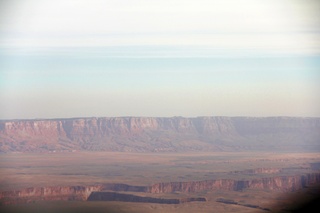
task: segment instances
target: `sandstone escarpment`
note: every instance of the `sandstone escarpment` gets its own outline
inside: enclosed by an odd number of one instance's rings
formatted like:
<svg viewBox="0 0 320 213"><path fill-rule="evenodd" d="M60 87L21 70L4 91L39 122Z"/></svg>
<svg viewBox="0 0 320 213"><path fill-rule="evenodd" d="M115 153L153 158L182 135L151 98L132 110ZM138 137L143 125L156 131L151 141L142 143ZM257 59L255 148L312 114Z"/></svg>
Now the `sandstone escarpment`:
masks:
<svg viewBox="0 0 320 213"><path fill-rule="evenodd" d="M302 188L312 184L320 183L320 173L312 173L304 175L286 176L281 176L262 178L250 180L234 180L228 179L208 180L200 181L178 182L170 182L153 184L153 185L149 187L148 192L153 193L161 193L184 192L195 192L207 190L224 190L239 191L247 189L275 190L284 191L295 191Z"/></svg>
<svg viewBox="0 0 320 213"><path fill-rule="evenodd" d="M168 203L178 203L196 201L206 201L202 198L167 199L161 199L149 197L144 197L127 194L120 194L114 192L140 192L150 194L168 194L177 192L190 193L204 191L226 190L231 191L242 191L247 189L272 190L287 192L293 192L308 186L318 184L320 183L320 173L309 173L309 174L290 176L280 176L264 178L260 178L249 180L239 180L225 179L211 180L180 182L173 182L157 183L150 186L134 186L118 183L110 183L101 185L87 186L75 186L53 187L32 187L20 190L6 191L0 193L0 203L4 205L6 204L21 203L29 202L35 200L101 200L116 201L139 202Z"/></svg>
<svg viewBox="0 0 320 213"><path fill-rule="evenodd" d="M181 117L161 118L133 117L118 117L113 118L84 118L62 119L32 120L12 120L0 121L0 151L4 152L17 151L70 151L74 150L111 151L159 151L163 150L170 151L188 151L201 150L205 151L250 149L249 150L314 150L320 150L319 144L320 132L320 118L303 118L281 117L259 118L235 117L207 117L185 118Z"/></svg>
<svg viewBox="0 0 320 213"><path fill-rule="evenodd" d="M30 202L36 200L87 200L87 199L93 191L100 191L102 187L101 185L96 185L94 186L64 186L42 187L31 187L19 190L5 191L0 193L0 203L4 205L8 204L25 203Z"/></svg>

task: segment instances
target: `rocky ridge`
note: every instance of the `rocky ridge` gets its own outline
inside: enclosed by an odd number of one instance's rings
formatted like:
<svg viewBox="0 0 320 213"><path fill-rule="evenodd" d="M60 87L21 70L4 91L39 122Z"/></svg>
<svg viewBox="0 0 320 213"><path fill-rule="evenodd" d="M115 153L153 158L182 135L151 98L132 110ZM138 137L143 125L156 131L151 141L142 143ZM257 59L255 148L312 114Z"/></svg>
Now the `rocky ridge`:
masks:
<svg viewBox="0 0 320 213"><path fill-rule="evenodd" d="M258 118L250 117L198 117L194 118L174 117L169 118L139 117L123 117L105 118L81 118L59 119L27 120L0 120L0 152L7 152L71 151L76 150L105 151L130 151L139 152L180 151L226 151L249 150L292 150L320 150L319 144L320 132L320 118L273 117Z"/></svg>

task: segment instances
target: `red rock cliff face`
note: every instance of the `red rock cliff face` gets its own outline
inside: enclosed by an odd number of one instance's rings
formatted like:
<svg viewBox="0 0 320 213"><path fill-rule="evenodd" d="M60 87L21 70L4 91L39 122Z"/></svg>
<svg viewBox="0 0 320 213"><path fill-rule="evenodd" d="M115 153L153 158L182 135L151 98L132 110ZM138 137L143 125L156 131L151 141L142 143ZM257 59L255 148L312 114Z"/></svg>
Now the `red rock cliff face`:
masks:
<svg viewBox="0 0 320 213"><path fill-rule="evenodd" d="M0 192L0 204L6 205L7 204L12 204L29 202L35 200L87 200L91 196L91 200L112 200L113 195L121 197L118 200L124 201L132 198L132 196L124 197L116 193L111 192L105 193L95 193L99 196L95 198L92 193L107 190L117 192L121 191L132 192L157 193L190 192L209 191L220 190L239 191L247 189L272 190L283 191L295 191L307 186L320 183L320 173L311 173L306 175L286 176L273 177L248 180L233 180L229 179L209 180L200 181L178 182L157 183L150 186L134 186L118 183L120 184L113 183L101 185L89 186L74 186L52 187L32 187L20 190ZM105 197L108 193L111 197L110 199ZM138 202L148 202L147 200L137 201ZM140 200L140 196L136 199Z"/></svg>
<svg viewBox="0 0 320 213"><path fill-rule="evenodd" d="M272 118L208 117L186 118L181 117L163 118L131 117L122 117L118 118L83 118L67 119L4 121L0 121L0 151L6 152L11 151L21 151L86 150L129 151L144 151L167 150L171 151L184 150L204 150L206 151L215 150L218 145L221 151L226 148L239 147L239 143L244 147L251 149L266 149L276 146L280 149L297 148L306 148L312 150L319 150L320 122L320 118L296 118L278 117ZM196 141L201 142L202 146L190 146L190 141ZM143 142L145 145L138 145L135 141ZM258 141L262 142L257 145L252 141ZM189 141L186 145L184 141Z"/></svg>
<svg viewBox="0 0 320 213"><path fill-rule="evenodd" d="M5 205L6 204L13 204L21 202L22 203L28 202L34 200L87 200L87 199L93 191L100 191L102 187L98 185L96 186L68 186L46 187L32 187L19 190L0 192L0 203Z"/></svg>
<svg viewBox="0 0 320 213"><path fill-rule="evenodd" d="M250 180L233 180L227 179L213 180L181 182L158 183L149 187L148 191L151 193L161 193L184 192L195 192L207 190L224 190L239 191L250 188L251 189L273 190L286 191L295 191L302 188L312 184L320 184L320 173L312 173L305 175L289 176L273 177L265 178Z"/></svg>

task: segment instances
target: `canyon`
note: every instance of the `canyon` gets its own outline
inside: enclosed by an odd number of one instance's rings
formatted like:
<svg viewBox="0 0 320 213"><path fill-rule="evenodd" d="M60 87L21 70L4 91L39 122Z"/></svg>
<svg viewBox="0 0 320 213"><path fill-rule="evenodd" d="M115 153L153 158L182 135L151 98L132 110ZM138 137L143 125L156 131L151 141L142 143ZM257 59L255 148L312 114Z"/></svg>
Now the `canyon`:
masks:
<svg viewBox="0 0 320 213"><path fill-rule="evenodd" d="M0 204L3 205L32 202L39 200L60 200L101 201L113 201L136 202L158 203L169 204L176 204L197 201L205 202L207 198L199 197L186 197L181 199L173 198L158 198L147 196L145 196L147 194L163 194L163 195L175 193L191 193L205 191L216 191L220 190L235 191L242 191L248 189L269 190L273 190L285 192L288 191L293 192L309 186L319 184L320 180L320 172L309 173L309 174L290 176L276 176L272 177L248 180L237 180L227 179L211 180L180 182L174 182L156 183L149 186L134 186L126 184L116 183L110 183L98 185L86 186L71 186L31 187L19 190L7 191L0 192ZM143 192L144 196L139 196L132 194L126 194L116 193L121 192Z"/></svg>
<svg viewBox="0 0 320 213"><path fill-rule="evenodd" d="M294 151L320 151L320 118L278 117L199 117L192 118L176 117L161 118L157 117L114 117L110 118L104 117L96 118L87 118L49 119L19 120L0 120L0 152L48 152L65 151L69 152L78 150L101 151L142 152L209 151L239 151L248 150L257 151L261 150Z"/></svg>
<svg viewBox="0 0 320 213"><path fill-rule="evenodd" d="M167 204L177 204L189 202L194 202L196 201L201 202L205 202L207 198L196 197L198 198L185 198L181 199L169 198L156 198L152 197L140 196L129 194L125 194L113 192L92 192L88 198L88 201L113 201L134 202L152 203Z"/></svg>

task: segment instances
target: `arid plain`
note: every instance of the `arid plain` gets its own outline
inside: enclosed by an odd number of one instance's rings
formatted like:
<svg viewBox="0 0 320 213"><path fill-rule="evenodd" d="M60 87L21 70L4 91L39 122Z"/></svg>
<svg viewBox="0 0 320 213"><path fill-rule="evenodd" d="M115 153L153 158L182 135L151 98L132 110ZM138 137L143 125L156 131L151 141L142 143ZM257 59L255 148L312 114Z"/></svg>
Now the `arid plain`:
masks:
<svg viewBox="0 0 320 213"><path fill-rule="evenodd" d="M33 187L89 186L110 183L126 184L134 186L148 186L158 183L183 182L191 182L209 180L249 180L274 177L280 177L297 176L312 172L319 171L320 157L318 153L281 153L259 152L223 152L209 153L205 152L197 153L130 153L108 152L73 152L69 153L15 153L1 154L1 165L0 169L1 175L1 191L10 191ZM277 212L281 210L290 209L295 202L292 198L295 194L301 194L305 197L312 196L312 193L304 191L307 189L301 189L294 192L285 188L279 189L268 188L262 189L247 188L240 190L227 190L222 188L213 190L207 189L188 192L178 191L168 193L130 192L123 192L141 196L169 198L206 197L207 202L189 202L177 204L164 204L109 201L59 201L59 195L48 195L46 199L40 199L29 197L20 198L21 203L17 205L5 205L3 209L13 211L37 211L48 210L53 212L57 210L66 212L79 210L84 211L138 212L193 212L197 211L204 212L259 212L272 211ZM237 202L237 204L216 202L222 199ZM22 201L26 199L27 203Z"/></svg>

